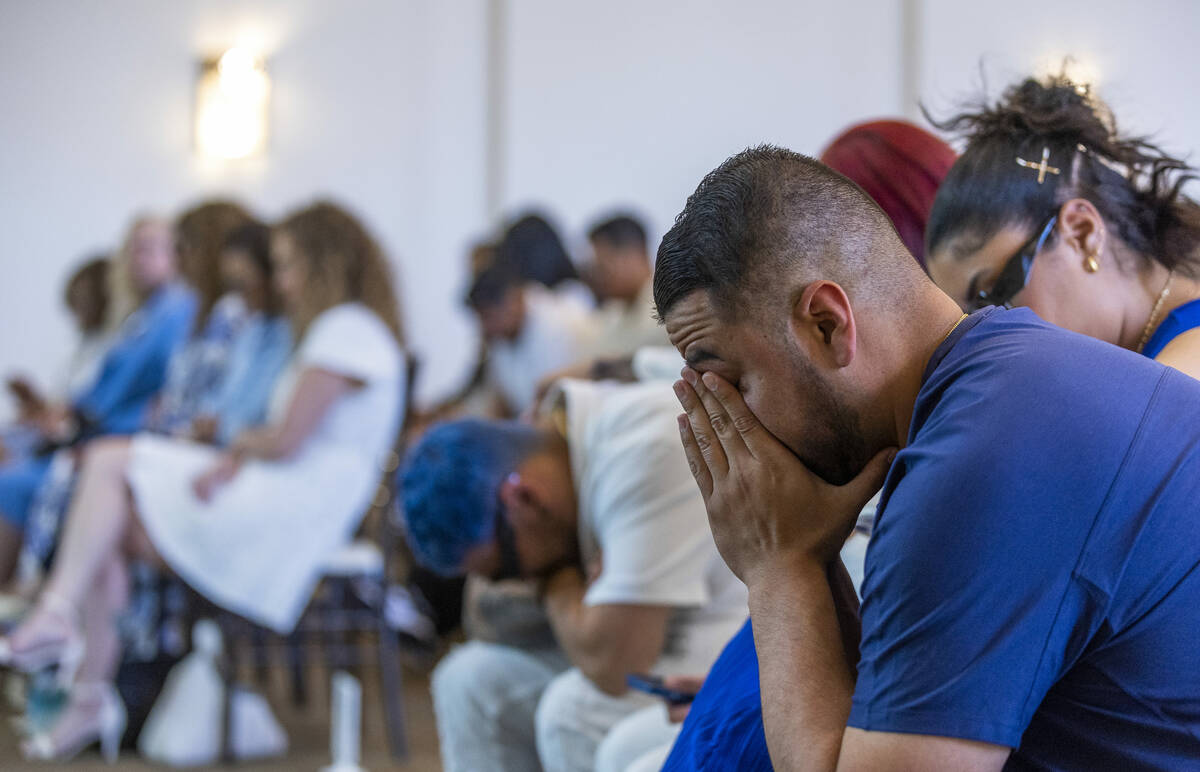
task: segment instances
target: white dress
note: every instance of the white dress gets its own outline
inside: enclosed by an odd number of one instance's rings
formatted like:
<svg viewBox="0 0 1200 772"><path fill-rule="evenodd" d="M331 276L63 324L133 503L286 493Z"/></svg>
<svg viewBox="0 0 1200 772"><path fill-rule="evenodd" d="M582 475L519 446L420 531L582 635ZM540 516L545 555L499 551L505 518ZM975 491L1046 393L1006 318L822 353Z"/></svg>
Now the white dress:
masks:
<svg viewBox="0 0 1200 772"><path fill-rule="evenodd" d="M282 420L302 370L316 368L359 380L365 385L338 400L296 454L282 461L248 461L230 483L218 489L208 504L193 494L192 481L211 467L220 452L214 448L168 437L143 434L133 440L127 477L142 523L162 558L189 585L219 605L283 633L293 629L314 590L323 560L352 537L380 482L382 465L398 434L405 379L402 350L380 319L361 304L344 304L323 312L313 321L272 394L270 422Z"/></svg>

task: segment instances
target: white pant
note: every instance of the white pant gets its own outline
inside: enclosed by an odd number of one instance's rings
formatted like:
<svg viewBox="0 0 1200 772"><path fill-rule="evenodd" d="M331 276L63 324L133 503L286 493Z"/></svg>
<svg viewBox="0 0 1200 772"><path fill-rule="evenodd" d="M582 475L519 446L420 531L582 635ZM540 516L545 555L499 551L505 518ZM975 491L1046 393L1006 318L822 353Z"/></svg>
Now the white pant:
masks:
<svg viewBox="0 0 1200 772"><path fill-rule="evenodd" d="M497 644L473 641L453 649L433 671L432 692L445 772L536 772L543 769L547 772L589 772L596 767L598 747L616 724L639 709L656 704L655 699L632 691L618 698L600 691L578 669L570 668L561 652L531 652ZM626 757L617 747L605 750L615 758ZM643 745L631 759L651 748Z"/></svg>
<svg viewBox="0 0 1200 772"><path fill-rule="evenodd" d="M669 723L665 705L661 703L641 709L621 720L607 735L601 743L596 753L595 772L659 772L666 760L682 725Z"/></svg>

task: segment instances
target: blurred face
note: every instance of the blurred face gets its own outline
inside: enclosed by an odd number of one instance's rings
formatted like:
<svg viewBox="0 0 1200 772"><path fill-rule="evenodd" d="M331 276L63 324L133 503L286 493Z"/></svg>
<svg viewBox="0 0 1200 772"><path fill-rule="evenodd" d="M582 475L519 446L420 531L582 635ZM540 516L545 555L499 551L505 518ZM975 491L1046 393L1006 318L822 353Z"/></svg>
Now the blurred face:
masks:
<svg viewBox="0 0 1200 772"><path fill-rule="evenodd" d="M200 251L184 238L180 238L177 243L177 269L180 276L189 284L195 287L204 284L202 257Z"/></svg>
<svg viewBox="0 0 1200 772"><path fill-rule="evenodd" d="M67 304L79 330L85 333L99 329L104 324L104 307L98 292L85 281L75 281L69 286L67 294Z"/></svg>
<svg viewBox="0 0 1200 772"><path fill-rule="evenodd" d="M567 467L544 455L535 455L523 462L497 491L499 505L490 540L469 551L464 562L466 572L489 577L497 580L541 576L569 559L577 557L578 547L575 495Z"/></svg>
<svg viewBox="0 0 1200 772"><path fill-rule="evenodd" d="M139 225L135 230L130 241L130 277L137 290L144 293L151 291L174 278L176 272L175 245L170 227L166 223L150 222Z"/></svg>
<svg viewBox="0 0 1200 772"><path fill-rule="evenodd" d="M614 299L634 300L642 289L650 274L648 262L645 255L638 249L625 247L617 247L602 239L592 242L593 251L592 278L596 292L604 300Z"/></svg>
<svg viewBox="0 0 1200 772"><path fill-rule="evenodd" d="M738 388L748 407L768 431L790 449L811 470L831 484L842 485L857 475L871 458L855 409L839 400L837 394L790 333L788 318L791 309L781 309L774 320L768 311L747 312L746 317L733 323L722 319L714 312L707 292L699 289L676 304L664 320L671 342L692 368L701 373L711 371Z"/></svg>
<svg viewBox="0 0 1200 772"><path fill-rule="evenodd" d="M275 288L284 305L289 309L296 309L302 300L304 287L307 275L302 258L293 238L285 232L276 232L271 238L271 259L273 270Z"/></svg>
<svg viewBox="0 0 1200 772"><path fill-rule="evenodd" d="M978 306L980 293L990 295L997 286L1016 280L1016 293L1001 291L1000 296L1011 295L1010 307L1027 307L1047 321L1070 330L1116 344L1120 340L1121 306L1121 273L1111 268L1090 274L1084 267L1087 256L1075 239L1064 238L1062 229L1073 227L1070 220L1066 225L1060 217L1043 240L1040 223L1006 226L980 245L966 252L955 247L971 235L948 240L945 247L928 256L927 264L931 279L967 311ZM1024 261L1027 271L1020 266Z"/></svg>
<svg viewBox="0 0 1200 772"><path fill-rule="evenodd" d="M238 293L250 309L256 311L265 310L268 305L270 289L266 278L253 258L245 249L226 249L221 253L220 264L222 284L226 291Z"/></svg>
<svg viewBox="0 0 1200 772"><path fill-rule="evenodd" d="M512 341L518 337L524 324L525 310L524 299L520 288L515 287L508 290L500 300L496 303L475 309L484 337L490 341Z"/></svg>

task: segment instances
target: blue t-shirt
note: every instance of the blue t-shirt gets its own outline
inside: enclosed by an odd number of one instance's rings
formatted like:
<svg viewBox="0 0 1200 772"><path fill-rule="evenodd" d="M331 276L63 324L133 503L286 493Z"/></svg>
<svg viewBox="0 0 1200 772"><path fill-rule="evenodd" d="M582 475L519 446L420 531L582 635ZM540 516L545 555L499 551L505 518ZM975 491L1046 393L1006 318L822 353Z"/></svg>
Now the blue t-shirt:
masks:
<svg viewBox="0 0 1200 772"><path fill-rule="evenodd" d="M1014 747L1008 769L1200 769L1200 569L1200 383L1137 355L1048 325L1028 311L991 308L966 319L931 358L915 407L908 443L889 473L868 554L864 587L862 659L849 724L863 729L961 737ZM740 758L767 765L756 662L749 623L715 663L663 769L740 769Z"/></svg>
<svg viewBox="0 0 1200 772"><path fill-rule="evenodd" d="M751 772L769 771L773 769L768 753L762 719L758 668L751 624L748 620L725 648L711 669L685 720L671 753L663 768L663 772L696 772L701 770Z"/></svg>
<svg viewBox="0 0 1200 772"><path fill-rule="evenodd" d="M130 434L142 428L150 401L164 385L169 360L188 335L197 306L195 293L181 285L171 284L157 290L123 322L92 386L75 400L75 408L94 423L93 430L95 434Z"/></svg>
<svg viewBox="0 0 1200 772"><path fill-rule="evenodd" d="M864 729L966 738L1014 748L1009 769L1200 769L1200 382L1122 349L1047 324L1025 309L993 309L979 311L961 325L931 358L915 407L908 442L889 471L866 561L863 591L861 658L849 725Z"/></svg>

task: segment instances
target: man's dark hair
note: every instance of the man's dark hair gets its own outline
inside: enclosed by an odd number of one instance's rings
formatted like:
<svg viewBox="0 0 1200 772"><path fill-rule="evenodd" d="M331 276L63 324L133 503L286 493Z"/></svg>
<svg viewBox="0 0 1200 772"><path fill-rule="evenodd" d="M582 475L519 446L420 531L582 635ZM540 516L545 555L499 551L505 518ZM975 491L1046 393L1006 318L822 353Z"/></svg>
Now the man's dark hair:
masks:
<svg viewBox="0 0 1200 772"><path fill-rule="evenodd" d="M697 290L707 290L717 311L728 318L738 317L746 305L742 300L778 289L781 274L801 269L817 277L837 282L850 293L870 283L900 280L911 269L919 270L904 248L886 214L854 183L810 157L775 146L763 145L746 150L726 160L702 180L658 248L653 293L660 320L681 300Z"/></svg>
<svg viewBox="0 0 1200 772"><path fill-rule="evenodd" d="M270 259L270 241L271 231L269 227L259 222L248 222L231 230L226 236L222 245L222 250L236 250L244 252L250 257L255 266L268 281L273 277L273 269Z"/></svg>
<svg viewBox="0 0 1200 772"><path fill-rule="evenodd" d="M518 219L508 227L496 248L495 262L508 265L524 280L540 283L552 289L563 281L579 279L579 275L558 234L545 217L535 213L528 213Z"/></svg>
<svg viewBox="0 0 1200 772"><path fill-rule="evenodd" d="M627 214L620 214L606 219L592 226L588 233L588 237L591 242L602 242L616 248L637 248L645 251L647 247L646 231L641 222L631 215Z"/></svg>
<svg viewBox="0 0 1200 772"><path fill-rule="evenodd" d="M522 279L515 267L507 262L497 260L480 270L473 280L465 299L467 305L476 310L494 307L502 301L511 289L521 286Z"/></svg>
<svg viewBox="0 0 1200 772"><path fill-rule="evenodd" d="M111 257L106 254L98 254L89 258L76 270L72 273L64 287L64 302L70 307L73 294L78 290L87 295L92 301L90 308L84 309L88 315L81 320L86 332L98 332L103 328L107 318L111 294L109 280Z"/></svg>

